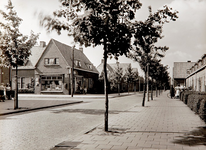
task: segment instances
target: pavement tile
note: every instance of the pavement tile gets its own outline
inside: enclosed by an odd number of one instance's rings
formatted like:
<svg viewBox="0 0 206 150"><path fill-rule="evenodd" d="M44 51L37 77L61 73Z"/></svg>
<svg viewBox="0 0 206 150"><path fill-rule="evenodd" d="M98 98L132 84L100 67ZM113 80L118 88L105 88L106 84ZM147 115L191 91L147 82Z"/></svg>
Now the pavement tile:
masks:
<svg viewBox="0 0 206 150"><path fill-rule="evenodd" d="M91 149L96 149L98 145L94 144L81 144L76 147L77 148L78 148L82 150L84 149L88 149L93 150Z"/></svg>
<svg viewBox="0 0 206 150"><path fill-rule="evenodd" d="M152 143L152 148L157 149L166 149L168 147L165 145L161 145L157 144L159 145L153 144Z"/></svg>
<svg viewBox="0 0 206 150"><path fill-rule="evenodd" d="M95 148L104 149L110 149L114 146L112 145L107 145L101 144L99 145Z"/></svg>
<svg viewBox="0 0 206 150"><path fill-rule="evenodd" d="M138 143L136 142L133 142L129 143L124 143L121 145L125 147L128 146L134 146L134 147L138 145Z"/></svg>
<svg viewBox="0 0 206 150"><path fill-rule="evenodd" d="M111 150L125 150L129 147L127 146L118 146L116 145L112 147Z"/></svg>
<svg viewBox="0 0 206 150"><path fill-rule="evenodd" d="M175 146L167 145L167 149L172 150L183 150L183 148L180 144L180 146Z"/></svg>
<svg viewBox="0 0 206 150"><path fill-rule="evenodd" d="M124 143L122 142L116 142L110 141L110 143L109 144L117 146L120 146Z"/></svg>

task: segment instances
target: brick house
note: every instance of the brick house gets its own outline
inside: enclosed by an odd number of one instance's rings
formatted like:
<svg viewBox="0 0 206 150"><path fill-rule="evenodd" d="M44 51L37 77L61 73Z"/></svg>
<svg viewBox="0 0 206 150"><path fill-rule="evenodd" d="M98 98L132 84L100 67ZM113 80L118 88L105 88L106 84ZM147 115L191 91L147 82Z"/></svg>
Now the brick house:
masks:
<svg viewBox="0 0 206 150"><path fill-rule="evenodd" d="M32 54L35 49L38 54L32 55L28 61L25 66L19 67L19 75L18 73L19 81L19 88L28 88L30 87L25 85L30 85L34 84L34 93L39 94L69 94L71 89L71 77L72 59L72 55L73 51L71 47L65 44L59 42L53 39L51 39L46 47L45 42L41 42L40 46L32 48ZM78 50L74 48L74 92L79 93L81 88L86 87L88 90L88 92L94 92L96 87L96 82L98 79L98 72L96 69L83 52L83 49Z"/></svg>
<svg viewBox="0 0 206 150"><path fill-rule="evenodd" d="M204 54L192 67L188 69L188 75L186 79L186 85L187 87L191 87L194 91L206 92L206 54Z"/></svg>
<svg viewBox="0 0 206 150"><path fill-rule="evenodd" d="M31 51L31 55L30 55L28 60L26 60L23 66L18 66L18 88L19 92L23 91L25 92L34 93L35 88L34 84L36 68L35 67L38 61L46 47L46 43L42 41L40 42L40 46L36 46L32 47L30 51ZM16 69L14 68L12 68L12 89L14 90L16 87L15 76L16 72L15 74Z"/></svg>
<svg viewBox="0 0 206 150"><path fill-rule="evenodd" d="M196 63L194 62L189 61L187 62L174 62L173 73L173 83L174 87L179 86L186 86L186 78L188 75L188 69L189 69Z"/></svg>

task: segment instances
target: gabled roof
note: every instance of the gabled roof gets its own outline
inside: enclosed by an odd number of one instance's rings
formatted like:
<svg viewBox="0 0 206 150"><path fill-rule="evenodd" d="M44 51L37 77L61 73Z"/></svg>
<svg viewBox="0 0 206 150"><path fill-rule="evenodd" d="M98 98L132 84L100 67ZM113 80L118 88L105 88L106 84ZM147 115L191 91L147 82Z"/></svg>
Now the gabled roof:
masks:
<svg viewBox="0 0 206 150"><path fill-rule="evenodd" d="M83 52L77 49L74 49L74 60L78 60L81 64L81 67L75 65L73 69L80 70L96 73L98 74L98 70L96 68L90 61ZM69 66L72 66L72 54L73 48L67 45L57 41L53 39L51 39L52 43L53 41L54 43L65 59ZM88 65L91 65L92 66L91 70Z"/></svg>
<svg viewBox="0 0 206 150"><path fill-rule="evenodd" d="M37 63L44 51L46 47L39 46L36 46L32 47L30 51L31 51L31 55L30 55L28 60L27 61L24 66L20 66L17 68L22 69L35 69L35 67Z"/></svg>
<svg viewBox="0 0 206 150"><path fill-rule="evenodd" d="M107 69L109 72L107 73L111 73L115 71L116 68L117 70L118 65L117 67L117 63L113 63L111 64L107 64ZM129 63L118 63L119 67L122 68L123 72L123 74L125 74L127 69L129 66L130 65L132 64ZM97 68L97 69L99 72L100 75L103 70L103 60L101 63Z"/></svg>
<svg viewBox="0 0 206 150"><path fill-rule="evenodd" d="M120 63L118 62L119 67L122 68L123 72L123 74L125 74L127 69L131 64L129 63ZM112 63L114 64L109 64L113 69L113 70L117 69L118 65L117 67L117 63Z"/></svg>
<svg viewBox="0 0 206 150"><path fill-rule="evenodd" d="M97 69L100 75L102 73L103 69L103 63L101 63L97 68ZM110 73L114 72L113 68L108 64L107 63L107 67L108 73Z"/></svg>
<svg viewBox="0 0 206 150"><path fill-rule="evenodd" d="M173 76L174 80L176 78L182 79L186 79L186 78L188 74L187 75L187 70L191 68L195 63L196 62L174 62L173 72Z"/></svg>

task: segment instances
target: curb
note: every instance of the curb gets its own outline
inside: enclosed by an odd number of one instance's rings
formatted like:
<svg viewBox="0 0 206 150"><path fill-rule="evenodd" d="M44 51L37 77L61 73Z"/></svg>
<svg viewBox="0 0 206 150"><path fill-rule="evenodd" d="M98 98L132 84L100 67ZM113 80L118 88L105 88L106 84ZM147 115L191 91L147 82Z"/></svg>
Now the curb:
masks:
<svg viewBox="0 0 206 150"><path fill-rule="evenodd" d="M2 116L6 115L19 113L31 111L43 109L55 107L67 105L81 103L84 101L78 101L76 102L72 102L60 104L47 106L34 108L21 110L13 111L4 113L0 113L0 116Z"/></svg>

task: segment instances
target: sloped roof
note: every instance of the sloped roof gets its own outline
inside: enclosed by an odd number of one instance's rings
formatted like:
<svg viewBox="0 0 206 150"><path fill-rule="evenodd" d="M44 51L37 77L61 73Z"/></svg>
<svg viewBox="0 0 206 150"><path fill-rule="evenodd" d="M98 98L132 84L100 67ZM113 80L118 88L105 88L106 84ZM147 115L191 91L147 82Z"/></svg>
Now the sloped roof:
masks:
<svg viewBox="0 0 206 150"><path fill-rule="evenodd" d="M81 65L81 67L74 66L74 69L79 70L81 70L95 73L99 74L97 69L96 68L90 61L83 52L77 49L74 49L74 60L76 60L80 61ZM71 65L72 67L72 52L73 48L67 45L57 41L53 39L51 39L62 54L62 55L65 59L70 67ZM88 65L92 65L92 69L89 68Z"/></svg>
<svg viewBox="0 0 206 150"><path fill-rule="evenodd" d="M188 74L187 75L187 70L191 68L195 63L196 62L174 62L173 73L173 78L175 79L176 78L185 79L186 78Z"/></svg>
<svg viewBox="0 0 206 150"><path fill-rule="evenodd" d="M117 63L113 63L111 64L107 64L107 68L109 72L110 73L115 71L116 68L117 70ZM129 63L119 63L119 67L122 68L123 72L123 74L125 74L127 69L129 66L130 65L132 64ZM101 63L97 68L97 69L99 72L100 74L103 70L103 63Z"/></svg>
<svg viewBox="0 0 206 150"><path fill-rule="evenodd" d="M123 74L125 74L127 69L129 66L130 65L132 64L129 63L119 63L119 67L122 68L123 72ZM114 70L117 69L117 63L113 63L115 64L109 64Z"/></svg>
<svg viewBox="0 0 206 150"><path fill-rule="evenodd" d="M39 46L36 46L32 47L30 51L31 51L31 56L30 54L29 58L24 66L20 66L17 68L22 69L34 69L37 63L40 58L46 47Z"/></svg>
<svg viewBox="0 0 206 150"><path fill-rule="evenodd" d="M97 69L99 73L100 75L103 70L103 63L101 63L97 68ZM107 68L109 72L108 73L114 72L113 68L108 64L107 63Z"/></svg>

